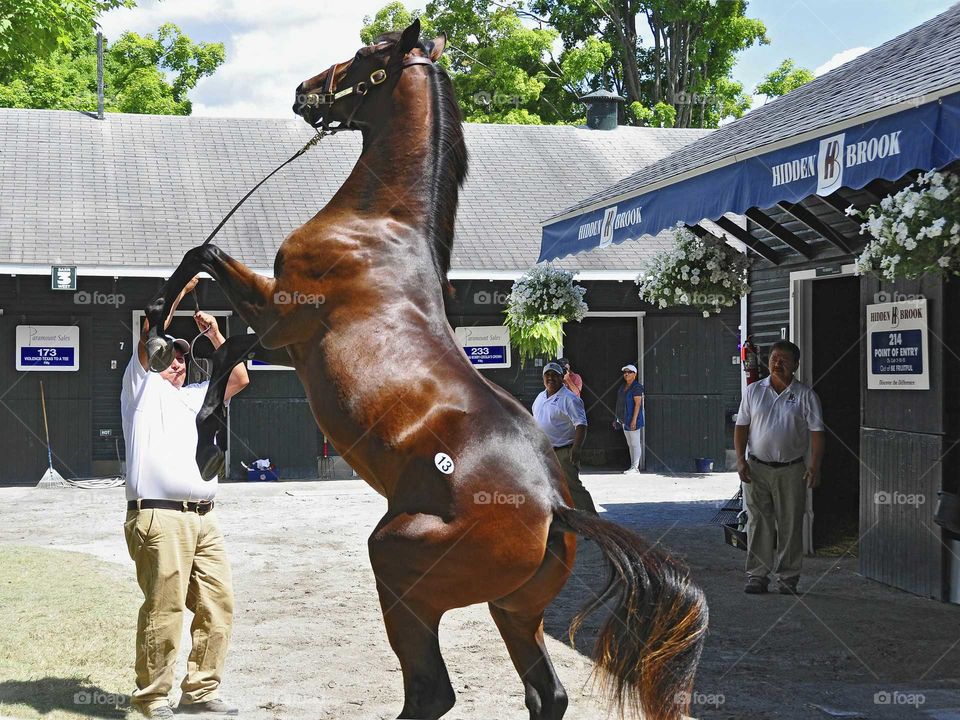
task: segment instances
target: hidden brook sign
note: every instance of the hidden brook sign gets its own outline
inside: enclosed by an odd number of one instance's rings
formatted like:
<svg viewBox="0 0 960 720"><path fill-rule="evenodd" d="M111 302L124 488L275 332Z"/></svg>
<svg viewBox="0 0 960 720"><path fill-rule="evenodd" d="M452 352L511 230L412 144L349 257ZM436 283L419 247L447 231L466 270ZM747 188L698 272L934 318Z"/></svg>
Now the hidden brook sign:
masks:
<svg viewBox="0 0 960 720"><path fill-rule="evenodd" d="M927 304L926 299L868 305L866 311L868 347L867 370L869 389L912 390L929 390L929 370Z"/></svg>

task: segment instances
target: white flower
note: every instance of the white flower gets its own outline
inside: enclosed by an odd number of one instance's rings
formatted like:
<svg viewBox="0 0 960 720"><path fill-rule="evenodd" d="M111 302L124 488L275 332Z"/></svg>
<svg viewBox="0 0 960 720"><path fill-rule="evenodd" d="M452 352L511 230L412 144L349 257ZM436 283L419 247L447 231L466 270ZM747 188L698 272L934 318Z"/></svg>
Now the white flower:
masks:
<svg viewBox="0 0 960 720"><path fill-rule="evenodd" d="M944 256L938 259L938 264L941 268L945 268L949 267L952 261L950 257Z"/></svg>
<svg viewBox="0 0 960 720"><path fill-rule="evenodd" d="M850 217L854 217L859 215L859 211L852 205L851 205L845 210L845 214Z"/></svg>

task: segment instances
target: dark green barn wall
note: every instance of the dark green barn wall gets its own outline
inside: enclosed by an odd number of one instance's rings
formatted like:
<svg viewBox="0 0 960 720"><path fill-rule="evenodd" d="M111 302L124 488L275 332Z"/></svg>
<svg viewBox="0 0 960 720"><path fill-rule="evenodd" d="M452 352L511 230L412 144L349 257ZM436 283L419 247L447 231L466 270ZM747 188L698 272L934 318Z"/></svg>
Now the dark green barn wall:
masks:
<svg viewBox="0 0 960 720"><path fill-rule="evenodd" d="M738 354L739 330L739 305L707 320L699 311L658 310L640 300L633 281L581 281L587 292L585 298L591 312L644 312L645 344L644 368L647 396L647 469L679 473L693 471L695 457L712 457L718 470L723 468L726 448L733 449L731 416L740 404L740 367L731 360ZM610 467L626 466L626 444L622 438L610 437L605 424L613 419L613 401L608 390L617 388L623 363L639 361L634 350L584 379L585 384L601 389L595 395L602 395L604 408L588 408L588 415L594 427L587 439L585 460ZM447 304L450 325L500 325L510 281L454 281L455 295ZM512 369L482 372L509 391L527 408L542 389L541 367L530 363L521 370L515 357ZM598 353L598 346L580 347L575 340L581 336L575 323L568 325L564 353L573 359ZM611 322L609 318L587 318L583 324ZM598 342L594 334L583 334L584 342ZM584 403L598 402L593 394ZM595 447L594 439L600 436L605 438Z"/></svg>
<svg viewBox="0 0 960 720"><path fill-rule="evenodd" d="M124 458L119 399L123 372L132 355L132 311L143 308L160 287L160 278L78 278L78 291L93 297L115 296L116 304L75 302L74 293L51 291L49 276L0 277L0 394L9 390L0 400L0 456L14 459L0 466L0 484L35 485L47 465L39 403L39 379L44 379L57 470L69 477L118 473L117 455ZM724 448L732 447L732 431L723 417L739 403L739 368L729 362L736 352L738 315L737 308L706 321L697 313L660 312L641 303L632 282L588 281L586 298L593 312L646 311L648 328L665 321L657 347L661 358L690 354L694 359L682 376L665 383L652 382L648 404L657 428L648 439L655 468L688 471L693 456L708 455L722 463ZM252 371L252 385L231 402L231 480L244 477L240 463L264 455L277 463L284 478L315 477L322 443L298 380L292 371ZM80 325L81 331L81 370L76 373L17 373L13 363L15 327L20 324ZM446 300L450 325L500 325L511 281L454 281L455 296ZM508 390L527 408L542 389L541 366L531 363L521 369L515 359L511 369L483 371L488 378ZM231 310L215 283L203 281L198 295L204 311ZM220 327L227 335L246 331L245 324L235 315ZM621 361L594 381L616 384ZM177 318L178 335L193 330L190 319ZM705 363L699 362L705 336L716 351L708 354ZM657 359L646 358L648 373L659 374ZM593 347L569 347L568 354L593 352ZM195 308L189 297L179 309L190 312ZM696 413L694 423L683 418L687 408ZM596 459L619 463L620 459L599 454ZM207 352L200 340L196 351L201 356ZM674 332L669 328L684 327L685 332Z"/></svg>

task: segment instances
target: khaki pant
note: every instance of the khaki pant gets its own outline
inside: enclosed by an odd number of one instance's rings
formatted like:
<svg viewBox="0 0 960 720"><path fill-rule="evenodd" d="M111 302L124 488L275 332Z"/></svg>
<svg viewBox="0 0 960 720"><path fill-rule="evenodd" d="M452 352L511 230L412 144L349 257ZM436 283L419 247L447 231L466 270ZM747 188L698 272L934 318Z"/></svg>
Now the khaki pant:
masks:
<svg viewBox="0 0 960 720"><path fill-rule="evenodd" d="M572 460L572 447L554 449L563 469L575 508L589 512L593 514L598 514L591 495L583 485L579 477L579 470Z"/></svg>
<svg viewBox="0 0 960 720"><path fill-rule="evenodd" d="M191 627L192 645L182 689L181 703L203 702L216 697L223 669L232 626L233 604L231 572L215 510L204 515L165 509L151 509L127 512L124 528L129 554L136 564L137 579L145 600L139 611L136 644L136 689L130 701L133 705L146 712L166 703L173 683L185 608L195 614Z"/></svg>
<svg viewBox="0 0 960 720"><path fill-rule="evenodd" d="M803 555L803 518L806 508L806 483L804 479L806 468L803 462L780 468L775 468L749 460L751 483L743 485L748 518L747 529L747 549L746 572L749 578L765 579L771 571L781 580L795 582L800 574Z"/></svg>

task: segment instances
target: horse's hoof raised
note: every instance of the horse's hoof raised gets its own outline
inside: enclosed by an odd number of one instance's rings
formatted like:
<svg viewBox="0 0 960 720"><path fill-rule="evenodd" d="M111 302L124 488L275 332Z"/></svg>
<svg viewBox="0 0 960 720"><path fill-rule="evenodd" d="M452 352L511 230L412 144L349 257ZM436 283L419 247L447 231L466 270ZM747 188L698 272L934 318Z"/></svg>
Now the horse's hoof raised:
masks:
<svg viewBox="0 0 960 720"><path fill-rule="evenodd" d="M148 357L148 363L151 371L159 373L169 368L173 361L174 357L174 345L167 338L160 336L148 338L146 345L146 350Z"/></svg>
<svg viewBox="0 0 960 720"><path fill-rule="evenodd" d="M225 456L222 450L216 446L212 445L207 445L197 450L196 457L197 465L200 471L203 480L208 481L218 476L224 466Z"/></svg>

